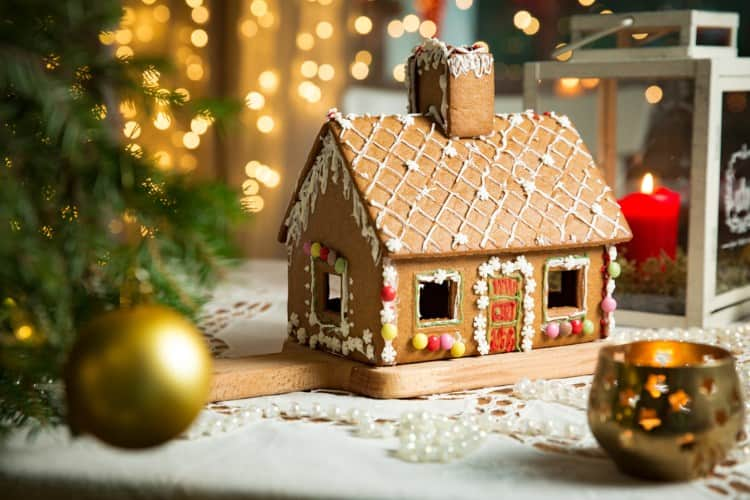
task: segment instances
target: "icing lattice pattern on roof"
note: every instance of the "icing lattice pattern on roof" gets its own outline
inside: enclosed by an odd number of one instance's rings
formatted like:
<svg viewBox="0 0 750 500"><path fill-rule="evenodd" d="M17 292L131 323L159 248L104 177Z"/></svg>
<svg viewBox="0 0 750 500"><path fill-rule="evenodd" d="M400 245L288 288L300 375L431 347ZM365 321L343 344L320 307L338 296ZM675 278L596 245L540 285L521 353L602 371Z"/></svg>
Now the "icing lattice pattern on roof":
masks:
<svg viewBox="0 0 750 500"><path fill-rule="evenodd" d="M416 115L332 116L332 125L344 157L350 166L354 181L389 253L406 255L477 252L499 249L517 251L542 247L561 247L624 241L630 237L630 232L611 190L606 184L577 132L564 115L524 113L496 116L493 132L487 136L469 139L447 138L429 118Z"/></svg>

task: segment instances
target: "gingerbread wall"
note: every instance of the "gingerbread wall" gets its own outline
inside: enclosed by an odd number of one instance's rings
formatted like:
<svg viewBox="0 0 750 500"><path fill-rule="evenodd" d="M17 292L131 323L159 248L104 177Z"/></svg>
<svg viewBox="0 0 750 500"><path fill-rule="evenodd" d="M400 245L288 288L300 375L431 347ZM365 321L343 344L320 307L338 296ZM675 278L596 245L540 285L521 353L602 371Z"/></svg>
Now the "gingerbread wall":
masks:
<svg viewBox="0 0 750 500"><path fill-rule="evenodd" d="M339 172L336 182L329 176L325 193L321 193L316 197L314 210L309 217L307 229L303 231L298 245L292 249L288 279L288 310L290 321L290 338L300 341L299 329L304 328L303 340L307 345L311 336L319 333L320 327L311 323L307 315L316 298L312 297L311 287L315 286L311 279L311 267L320 276L323 271L331 271L335 266L335 261L331 266L318 257L311 258L305 251L305 243L318 243L324 248L331 249L347 261L348 285L348 313L347 318L350 323L348 336L329 334L339 340L338 348L326 345L318 339L316 347L342 355L346 352L353 359L368 363L374 363L383 347L383 341L380 335L380 321L379 317L381 277L379 267L373 263L370 244L361 235L361 231L354 219L351 197L357 194L351 192L348 200L343 195L343 180ZM341 343L348 338L362 338L366 328L370 331L373 356L371 360L358 349L341 348ZM363 350L367 350L368 342L362 341ZM290 319L296 314L296 322Z"/></svg>
<svg viewBox="0 0 750 500"><path fill-rule="evenodd" d="M398 336L392 341L397 354L397 363L407 363L450 358L450 352L442 349L432 353L427 349L417 350L411 344L412 336L418 332L434 335L459 333L466 346L465 356L478 355L478 350L474 335L474 319L478 312L477 301L480 295L475 292L474 286L480 279L478 272L479 266L489 261L491 255L394 260L394 265L398 273ZM533 299L533 349L544 348L592 341L602 337L602 313L600 306L604 284L602 269L605 248L599 246L586 248L526 253L524 256L533 268L533 278L536 283L536 289L531 295ZM552 340L541 331L544 323L543 304L545 263L550 259L564 258L570 256L586 256L589 260L586 284L586 318L594 322L593 334L562 335ZM461 321L457 324L417 328L417 309L415 290L415 275L419 273L432 273L439 269L458 272L461 278L461 291L463 295L460 302ZM519 255L497 253L500 261L514 261Z"/></svg>

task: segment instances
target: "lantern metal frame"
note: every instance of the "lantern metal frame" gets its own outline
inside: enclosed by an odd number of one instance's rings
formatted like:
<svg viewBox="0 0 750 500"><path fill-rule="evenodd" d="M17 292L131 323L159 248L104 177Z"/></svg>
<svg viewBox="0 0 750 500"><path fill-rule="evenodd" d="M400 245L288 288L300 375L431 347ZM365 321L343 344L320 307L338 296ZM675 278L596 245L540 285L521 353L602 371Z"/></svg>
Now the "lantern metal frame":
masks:
<svg viewBox="0 0 750 500"><path fill-rule="evenodd" d="M599 78L597 112L599 116L598 147L595 157L609 184L614 185L617 163L615 134L617 129L616 105L617 80L690 78L694 83L694 90L687 256L686 302L684 315L661 314L626 310L618 310L618 319L622 324L653 327L681 327L718 325L750 315L750 284L720 294L716 294L717 248L721 166L722 98L724 92L750 92L750 58L737 58L737 33L739 18L738 14L688 10L613 15L581 15L571 17L571 42L566 49L573 48L572 57L566 61L527 62L524 69L524 104L526 108L539 109L539 85L542 81L564 78ZM633 47L632 33L650 33L643 43L676 31L679 45L667 47ZM597 36L596 32L617 36L617 48L574 48ZM699 35L702 29L724 30L726 46L699 45Z"/></svg>

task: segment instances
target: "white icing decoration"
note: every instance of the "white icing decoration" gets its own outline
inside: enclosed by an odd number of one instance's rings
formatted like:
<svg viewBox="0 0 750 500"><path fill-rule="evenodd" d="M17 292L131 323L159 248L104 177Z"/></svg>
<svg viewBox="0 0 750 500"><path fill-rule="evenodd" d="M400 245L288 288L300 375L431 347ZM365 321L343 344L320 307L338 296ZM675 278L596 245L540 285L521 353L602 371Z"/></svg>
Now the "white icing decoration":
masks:
<svg viewBox="0 0 750 500"><path fill-rule="evenodd" d="M484 185L481 185L477 191L477 198L480 200L485 201L489 199L490 197L489 193Z"/></svg>
<svg viewBox="0 0 750 500"><path fill-rule="evenodd" d="M601 215L603 212L602 206L597 203L593 203L591 206L591 212L596 215Z"/></svg>
<svg viewBox="0 0 750 500"><path fill-rule="evenodd" d="M607 333L612 333L614 330L616 325L614 311L607 313L602 311L604 316L604 319L607 325ZM612 298L615 288L615 279L609 275L605 287L605 298ZM615 262L617 258L617 249L615 245L608 245L606 248L610 262Z"/></svg>
<svg viewBox="0 0 750 500"><path fill-rule="evenodd" d="M395 253L399 252L403 247L403 243L400 239L394 238L390 239L386 241L386 246L389 251Z"/></svg>
<svg viewBox="0 0 750 500"><path fill-rule="evenodd" d="M419 171L420 168L418 163L416 161L412 160L408 160L404 163L409 171Z"/></svg>
<svg viewBox="0 0 750 500"><path fill-rule="evenodd" d="M299 326L299 317L297 313L296 312L292 312L289 317L289 319L287 327L287 333L290 334L294 331L293 330Z"/></svg>
<svg viewBox="0 0 750 500"><path fill-rule="evenodd" d="M300 243L303 232L307 229L310 216L314 212L318 195L325 194L329 179L335 184L341 179L344 198L352 201L352 215L363 237L370 245L373 262L378 264L381 254L381 245L375 229L369 223L367 211L357 192L350 174L336 144L332 134L328 133L322 138L323 146L297 192L298 201L292 205L285 223L287 230L286 238L287 254L290 262L294 250Z"/></svg>
<svg viewBox="0 0 750 500"><path fill-rule="evenodd" d="M381 309L380 313L381 321L381 326L389 323L397 325L397 314L398 294L395 300L389 301L381 300ZM391 264L390 259L384 258L382 271L383 287L387 286L391 287L395 290L398 290L398 274L396 268ZM391 364L395 364L397 352L393 346L393 341L384 339L384 347L380 355L382 363Z"/></svg>
<svg viewBox="0 0 750 500"><path fill-rule="evenodd" d="M457 156L457 151L450 141L443 149L444 154L450 158Z"/></svg>
<svg viewBox="0 0 750 500"><path fill-rule="evenodd" d="M414 125L414 114L408 114L404 115L398 115L397 117L398 121L404 125L406 127Z"/></svg>
<svg viewBox="0 0 750 500"><path fill-rule="evenodd" d="M459 233L453 236L453 244L454 246L465 245L468 241L468 237L462 233Z"/></svg>
<svg viewBox="0 0 750 500"><path fill-rule="evenodd" d="M478 267L478 273L481 279L475 283L474 290L479 296L477 300L478 313L473 320L474 332L474 338L477 344L478 352L482 355L488 354L490 349L488 338L488 318L486 309L489 305L489 291L485 278L498 275L507 276L519 272L522 277L523 297L521 301L522 312L521 323L521 350L526 351L532 350L534 333L533 324L535 316L534 311L534 292L536 288L536 282L533 276L534 272L533 265L523 256L519 256L514 260L502 261L497 257L493 257Z"/></svg>

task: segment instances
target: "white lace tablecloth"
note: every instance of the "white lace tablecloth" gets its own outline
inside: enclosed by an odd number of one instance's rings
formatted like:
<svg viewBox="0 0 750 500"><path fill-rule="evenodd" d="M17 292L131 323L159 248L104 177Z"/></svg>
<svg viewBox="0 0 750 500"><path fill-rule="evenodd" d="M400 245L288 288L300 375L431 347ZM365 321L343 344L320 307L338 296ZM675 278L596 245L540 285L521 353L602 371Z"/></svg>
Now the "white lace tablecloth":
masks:
<svg viewBox="0 0 750 500"><path fill-rule="evenodd" d="M750 465L727 463L705 480L674 484L643 482L620 474L590 436L575 441L538 436L488 435L479 449L462 459L447 463L413 464L396 458L397 438L367 439L357 436L348 424L308 418L286 418L284 414L206 436L196 432L155 449L140 452L116 450L89 438L70 439L65 429L54 429L29 442L20 431L0 448L0 498L248 498L252 497L393 498L556 498L620 498L637 499L750 497ZM216 356L233 356L279 351L286 334L286 264L278 261L254 261L241 266L216 290L214 300L207 306L200 322ZM283 411L295 402L306 408L318 402L321 407L358 408L381 420L396 419L405 411L423 411L454 415L479 409L500 415L512 412L528 417L584 426L586 410L554 402L518 399L508 387L410 400L383 401L327 392L299 393L211 405L200 415L197 426L225 417L233 407L267 408L274 403ZM588 376L567 381L571 387L585 387Z"/></svg>

